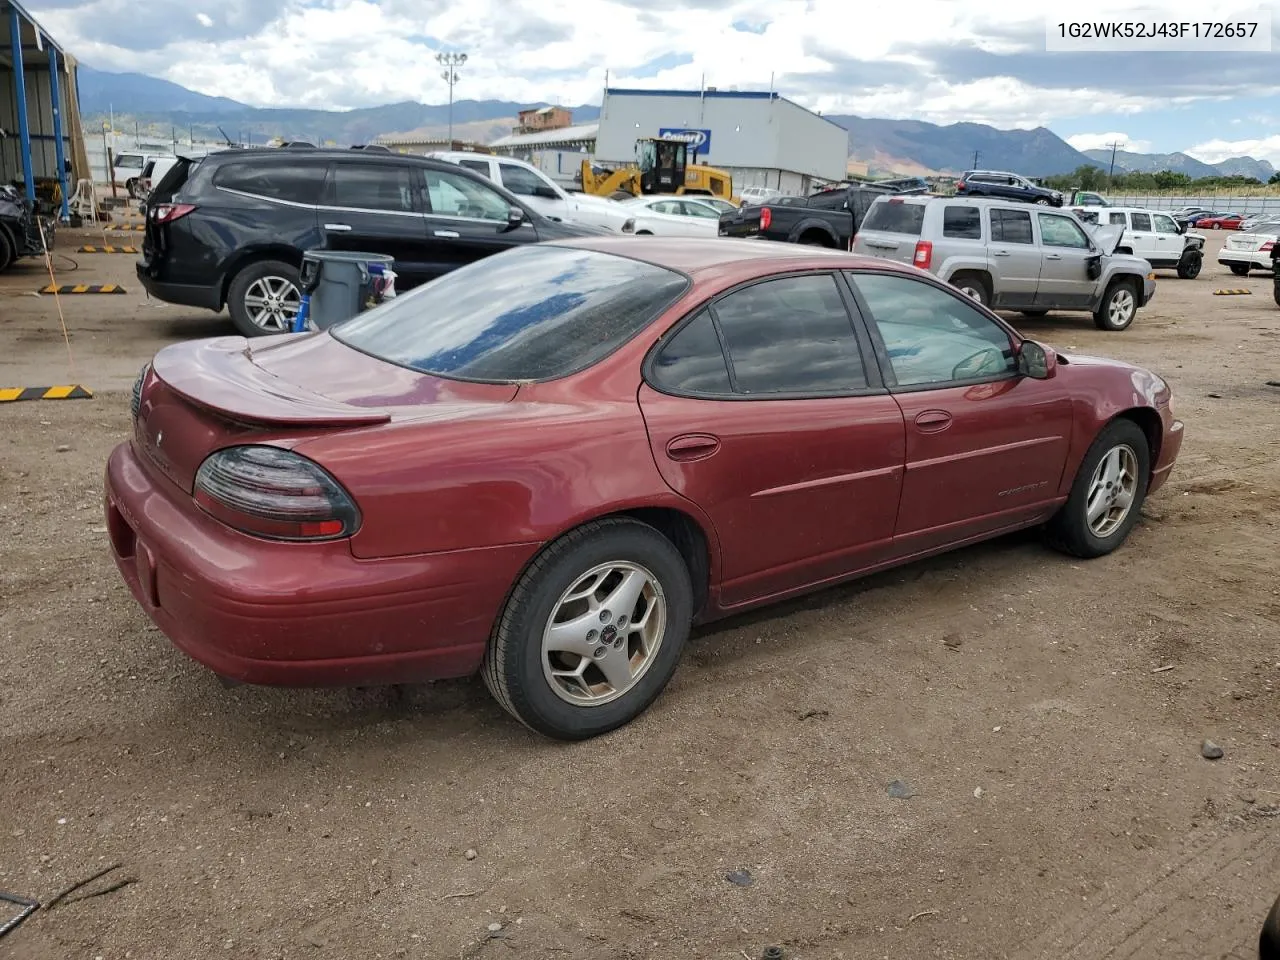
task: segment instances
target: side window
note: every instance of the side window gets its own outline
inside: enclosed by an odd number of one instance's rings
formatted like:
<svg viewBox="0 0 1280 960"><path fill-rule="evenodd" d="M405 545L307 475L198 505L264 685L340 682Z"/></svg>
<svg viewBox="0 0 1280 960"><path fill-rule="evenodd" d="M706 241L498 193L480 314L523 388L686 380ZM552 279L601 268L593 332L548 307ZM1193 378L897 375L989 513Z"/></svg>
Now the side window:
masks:
<svg viewBox="0 0 1280 960"><path fill-rule="evenodd" d="M843 209L847 203L847 192L842 190L835 190L816 194L809 198L807 205L813 208L824 209Z"/></svg>
<svg viewBox="0 0 1280 960"><path fill-rule="evenodd" d="M1034 243L1029 212L993 208L990 212L992 242L1030 244Z"/></svg>
<svg viewBox="0 0 1280 960"><path fill-rule="evenodd" d="M1109 225L1118 225L1127 228L1128 224L1125 212L1118 212L1114 211L1109 213Z"/></svg>
<svg viewBox="0 0 1280 960"><path fill-rule="evenodd" d="M780 278L757 283L725 296L713 304L714 316L727 349L735 389L740 393L758 395L798 393L842 394L868 387L861 352L848 314L832 274Z"/></svg>
<svg viewBox="0 0 1280 960"><path fill-rule="evenodd" d="M1042 243L1047 246L1084 249L1089 249L1089 243L1086 235L1080 226L1073 220L1062 216L1047 214L1039 214Z"/></svg>
<svg viewBox="0 0 1280 960"><path fill-rule="evenodd" d="M1152 228L1151 218L1149 214L1135 212L1130 215L1133 230L1141 232L1150 232Z"/></svg>
<svg viewBox="0 0 1280 960"><path fill-rule="evenodd" d="M326 170L325 165L313 161L284 163L228 163L219 168L213 178L213 186L263 198L310 205L318 204Z"/></svg>
<svg viewBox="0 0 1280 960"><path fill-rule="evenodd" d="M427 184L427 191L431 213L436 215L495 221L507 221L510 204L500 195L483 183L477 182L468 177L445 171L428 169L423 171Z"/></svg>
<svg viewBox="0 0 1280 960"><path fill-rule="evenodd" d="M680 203L681 210L684 215L700 218L710 218L719 219L719 213L712 208L704 204L688 201L684 201Z"/></svg>
<svg viewBox="0 0 1280 960"><path fill-rule="evenodd" d="M961 297L911 277L873 274L850 274L850 278L863 297L885 345L894 376L901 387L916 387L1006 377L1016 373L1017 365L1011 339L1004 330Z"/></svg>
<svg viewBox="0 0 1280 960"><path fill-rule="evenodd" d="M1096 210L1086 209L1074 210L1078 219L1086 223L1095 224L1099 223L1099 215Z"/></svg>
<svg viewBox="0 0 1280 960"><path fill-rule="evenodd" d="M681 215L680 205L678 201L670 200L665 200L650 204L650 209L657 213L673 215Z"/></svg>
<svg viewBox="0 0 1280 960"><path fill-rule="evenodd" d="M491 173L489 161L464 159L457 162L460 166L479 174L487 179L491 179Z"/></svg>
<svg viewBox="0 0 1280 960"><path fill-rule="evenodd" d="M678 394L709 395L730 395L732 391L726 359L709 311L704 310L670 339L657 355L651 372L655 387Z"/></svg>
<svg viewBox="0 0 1280 960"><path fill-rule="evenodd" d="M1176 234L1179 232L1176 224L1172 218L1166 215L1156 214L1152 216L1154 223L1156 232L1162 234Z"/></svg>
<svg viewBox="0 0 1280 960"><path fill-rule="evenodd" d="M966 206L945 206L943 216L943 236L951 238L972 239L978 240L982 239L981 219L979 208Z"/></svg>
<svg viewBox="0 0 1280 960"><path fill-rule="evenodd" d="M327 204L343 208L406 213L414 212L413 167L392 164L367 164L339 162L334 164L330 177Z"/></svg>
<svg viewBox="0 0 1280 960"><path fill-rule="evenodd" d="M545 186L541 180L532 172L513 164L500 163L499 168L502 184L508 191L519 196L535 196L538 189Z"/></svg>

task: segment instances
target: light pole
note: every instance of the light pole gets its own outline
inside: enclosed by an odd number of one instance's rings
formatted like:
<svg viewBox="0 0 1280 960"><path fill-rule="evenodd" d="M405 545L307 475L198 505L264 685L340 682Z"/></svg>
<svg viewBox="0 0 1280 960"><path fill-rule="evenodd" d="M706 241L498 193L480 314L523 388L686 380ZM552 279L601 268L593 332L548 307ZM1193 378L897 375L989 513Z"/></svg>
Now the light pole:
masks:
<svg viewBox="0 0 1280 960"><path fill-rule="evenodd" d="M445 68L440 75L447 82L449 90L448 123L448 137L451 150L453 142L453 88L459 77L456 68L466 63L467 59L467 53L441 53L436 56L437 61Z"/></svg>

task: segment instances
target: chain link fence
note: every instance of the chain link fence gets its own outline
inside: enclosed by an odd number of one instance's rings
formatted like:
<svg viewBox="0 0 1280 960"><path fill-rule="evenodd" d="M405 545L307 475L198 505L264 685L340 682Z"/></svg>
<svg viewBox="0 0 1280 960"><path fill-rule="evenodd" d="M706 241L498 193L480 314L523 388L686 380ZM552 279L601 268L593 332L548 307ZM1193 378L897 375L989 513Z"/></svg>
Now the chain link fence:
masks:
<svg viewBox="0 0 1280 960"><path fill-rule="evenodd" d="M1143 194L1102 194L1111 205L1173 211L1185 207L1199 207L1222 213L1238 213L1245 216L1268 215L1280 216L1280 196L1274 192L1250 194L1237 191L1207 192L1180 194L1147 193Z"/></svg>

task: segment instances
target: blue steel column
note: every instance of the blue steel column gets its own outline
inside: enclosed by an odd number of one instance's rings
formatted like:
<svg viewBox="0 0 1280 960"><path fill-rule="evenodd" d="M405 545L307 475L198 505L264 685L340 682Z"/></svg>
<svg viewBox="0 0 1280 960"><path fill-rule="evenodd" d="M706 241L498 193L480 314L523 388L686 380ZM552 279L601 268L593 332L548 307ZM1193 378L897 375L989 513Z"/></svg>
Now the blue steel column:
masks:
<svg viewBox="0 0 1280 960"><path fill-rule="evenodd" d="M58 178L61 188L61 219L67 222L70 218L68 192L68 181L65 169L65 154L62 129L62 117L60 93L60 72L61 66L57 53L51 42L47 46L49 63L51 96L53 107L53 128Z"/></svg>
<svg viewBox="0 0 1280 960"><path fill-rule="evenodd" d="M11 43L17 105L17 114L20 144L26 191L29 199L35 202L35 190L32 166L30 132L28 118L21 34L21 20L17 7L11 5Z"/></svg>

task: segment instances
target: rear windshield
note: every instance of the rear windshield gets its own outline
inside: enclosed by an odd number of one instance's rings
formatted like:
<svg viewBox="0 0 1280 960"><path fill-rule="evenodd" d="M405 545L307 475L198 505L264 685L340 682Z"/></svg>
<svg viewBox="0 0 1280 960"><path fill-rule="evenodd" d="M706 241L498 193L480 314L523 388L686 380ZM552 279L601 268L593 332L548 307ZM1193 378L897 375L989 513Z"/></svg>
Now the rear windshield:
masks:
<svg viewBox="0 0 1280 960"><path fill-rule="evenodd" d="M485 382L539 381L563 377L597 363L647 326L687 289L688 279L670 270L623 257L566 247L540 245L518 248L469 264L331 329L336 339L366 354L427 374L454 379Z"/></svg>
<svg viewBox="0 0 1280 960"><path fill-rule="evenodd" d="M926 205L922 203L909 203L900 201L888 200L873 204L860 229L918 236L921 232Z"/></svg>
<svg viewBox="0 0 1280 960"><path fill-rule="evenodd" d="M158 183L154 183L151 198L152 202L160 202L170 200L182 187L200 163L200 159L194 159L178 158L164 174Z"/></svg>

